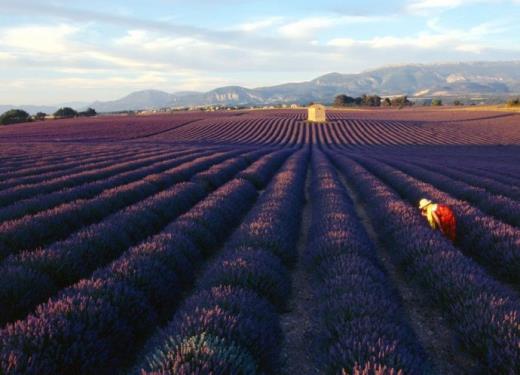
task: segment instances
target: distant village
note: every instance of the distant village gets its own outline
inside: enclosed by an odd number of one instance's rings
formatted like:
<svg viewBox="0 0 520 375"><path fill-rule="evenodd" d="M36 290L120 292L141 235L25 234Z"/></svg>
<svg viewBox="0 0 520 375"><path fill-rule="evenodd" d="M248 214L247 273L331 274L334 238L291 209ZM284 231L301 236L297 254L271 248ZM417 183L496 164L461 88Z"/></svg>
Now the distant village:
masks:
<svg viewBox="0 0 520 375"><path fill-rule="evenodd" d="M146 115L162 113L167 113L179 111L202 111L207 112L240 110L261 109L297 109L306 108L307 106L296 104L279 104L277 105L254 106L242 105L210 105L202 106L180 107L169 107L153 109L149 109L136 111L125 111L125 113L129 112L133 112L137 115Z"/></svg>

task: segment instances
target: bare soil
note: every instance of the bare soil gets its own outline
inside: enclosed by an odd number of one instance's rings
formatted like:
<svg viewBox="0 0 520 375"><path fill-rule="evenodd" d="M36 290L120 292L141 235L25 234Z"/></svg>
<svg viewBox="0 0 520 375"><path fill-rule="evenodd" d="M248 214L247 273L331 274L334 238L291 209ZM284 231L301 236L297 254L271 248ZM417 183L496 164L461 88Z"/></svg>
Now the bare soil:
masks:
<svg viewBox="0 0 520 375"><path fill-rule="evenodd" d="M292 271L292 296L288 303L288 311L281 316L281 325L284 335L284 342L281 355L282 363L282 375L301 375L320 374L319 370L314 366L310 352L312 340L312 320L309 307L314 305L313 298L314 297L310 285L309 276L300 260L298 260ZM308 194L310 183L310 170L308 170L305 188L306 203L303 209L300 234L297 246L298 253L301 257L307 242L307 236L311 222L311 211L309 203Z"/></svg>

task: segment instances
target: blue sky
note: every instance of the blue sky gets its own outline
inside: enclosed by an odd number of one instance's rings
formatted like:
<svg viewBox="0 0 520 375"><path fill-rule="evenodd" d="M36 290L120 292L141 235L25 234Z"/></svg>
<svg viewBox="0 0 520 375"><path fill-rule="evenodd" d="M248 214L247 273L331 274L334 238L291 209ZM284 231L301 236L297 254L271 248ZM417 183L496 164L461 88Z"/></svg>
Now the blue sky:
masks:
<svg viewBox="0 0 520 375"><path fill-rule="evenodd" d="M367 0L355 3L344 1L325 1L153 0L72 1L0 0L0 104L57 104L67 102L115 99L136 90L153 88L170 92L190 90L203 91L226 85L238 85L252 87L312 79L329 72L354 73L392 64L520 59L520 0L428 0L383 1Z"/></svg>

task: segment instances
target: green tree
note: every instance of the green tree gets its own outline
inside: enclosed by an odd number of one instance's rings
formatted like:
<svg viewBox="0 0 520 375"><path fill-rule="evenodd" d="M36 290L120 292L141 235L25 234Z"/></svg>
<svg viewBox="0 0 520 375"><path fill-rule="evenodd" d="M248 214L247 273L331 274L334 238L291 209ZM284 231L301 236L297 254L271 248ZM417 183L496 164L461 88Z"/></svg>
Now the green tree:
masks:
<svg viewBox="0 0 520 375"><path fill-rule="evenodd" d="M94 109L89 107L88 109L79 113L79 116L83 116L87 117L96 116L97 114L97 113Z"/></svg>
<svg viewBox="0 0 520 375"><path fill-rule="evenodd" d="M341 94L343 95L337 95L335 98L333 106L336 107L342 107L351 105L355 103L355 98L345 95Z"/></svg>
<svg viewBox="0 0 520 375"><path fill-rule="evenodd" d="M464 104L462 101L458 100L454 100L453 105L456 106L463 106Z"/></svg>
<svg viewBox="0 0 520 375"><path fill-rule="evenodd" d="M433 99L432 100L431 105L434 106L442 106L443 104L441 99L437 98Z"/></svg>
<svg viewBox="0 0 520 375"><path fill-rule="evenodd" d="M78 115L77 111L69 107L59 108L54 114L54 117L59 118L69 118L74 117Z"/></svg>
<svg viewBox="0 0 520 375"><path fill-rule="evenodd" d="M382 105L385 106L391 106L392 104L391 99L387 97L388 98L384 98L383 102L382 100Z"/></svg>
<svg viewBox="0 0 520 375"><path fill-rule="evenodd" d="M38 112L33 116L35 120L42 121L46 119L44 118L48 115L46 113L42 112Z"/></svg>
<svg viewBox="0 0 520 375"><path fill-rule="evenodd" d="M394 97L392 100L392 106L402 107L406 106L410 106L413 104L412 102L408 100L407 96L400 96L398 97Z"/></svg>
<svg viewBox="0 0 520 375"><path fill-rule="evenodd" d="M13 124L18 123L22 123L31 121L30 116L26 111L18 109L14 109L7 111L0 116L0 124L3 125Z"/></svg>
<svg viewBox="0 0 520 375"><path fill-rule="evenodd" d="M380 97L376 95L364 95L360 98L362 99L362 104L367 106L376 107L381 105L381 97Z"/></svg>

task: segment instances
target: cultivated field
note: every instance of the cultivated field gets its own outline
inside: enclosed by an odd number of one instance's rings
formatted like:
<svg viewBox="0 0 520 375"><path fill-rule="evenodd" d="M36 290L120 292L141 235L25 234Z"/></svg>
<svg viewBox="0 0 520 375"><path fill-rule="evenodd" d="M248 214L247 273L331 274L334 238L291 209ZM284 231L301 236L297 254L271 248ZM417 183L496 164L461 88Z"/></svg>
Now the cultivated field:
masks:
<svg viewBox="0 0 520 375"><path fill-rule="evenodd" d="M520 113L418 109L329 112L327 124L307 124L305 111L289 110L188 113L142 117L104 117L55 121L0 127L0 374L469 374L520 374ZM458 240L453 243L429 228L416 207L420 197L451 205L458 217Z"/></svg>

